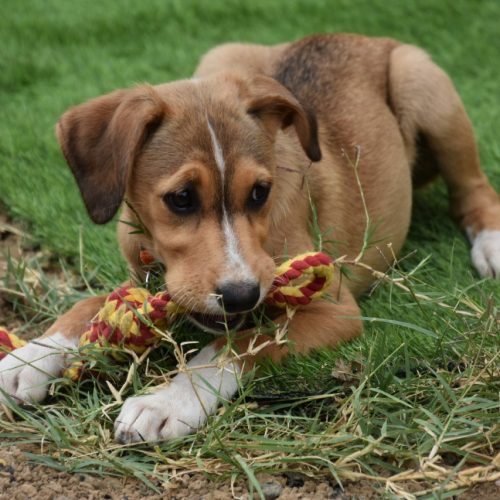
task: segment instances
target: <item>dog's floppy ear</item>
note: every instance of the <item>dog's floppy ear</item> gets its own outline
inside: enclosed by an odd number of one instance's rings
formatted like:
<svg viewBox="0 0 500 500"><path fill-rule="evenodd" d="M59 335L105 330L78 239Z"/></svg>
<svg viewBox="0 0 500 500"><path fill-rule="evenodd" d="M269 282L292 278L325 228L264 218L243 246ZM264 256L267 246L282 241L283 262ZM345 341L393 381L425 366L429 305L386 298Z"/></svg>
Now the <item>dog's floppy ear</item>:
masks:
<svg viewBox="0 0 500 500"><path fill-rule="evenodd" d="M250 82L250 94L248 106L248 112L256 115L263 120L265 126L274 134L279 127L284 128L293 124L303 149L311 161L321 161L321 151L319 145L316 119L312 113L306 111L293 94L276 80L267 76L259 75Z"/></svg>
<svg viewBox="0 0 500 500"><path fill-rule="evenodd" d="M56 126L56 134L66 160L77 182L89 215L94 222L101 224L108 222L118 210L124 195L127 179L139 151L150 133L161 123L167 108L166 104L150 86L142 85L130 90L119 90L69 109L61 118Z"/></svg>

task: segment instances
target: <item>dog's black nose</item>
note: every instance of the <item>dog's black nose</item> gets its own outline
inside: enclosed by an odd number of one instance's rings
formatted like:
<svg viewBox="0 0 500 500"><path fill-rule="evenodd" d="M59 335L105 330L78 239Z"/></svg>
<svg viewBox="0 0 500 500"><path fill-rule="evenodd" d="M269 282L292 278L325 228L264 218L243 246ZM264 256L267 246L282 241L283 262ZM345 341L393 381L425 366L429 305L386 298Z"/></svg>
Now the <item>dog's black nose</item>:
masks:
<svg viewBox="0 0 500 500"><path fill-rule="evenodd" d="M227 313L237 313L250 310L254 308L258 301L260 296L260 287L258 283L243 281L245 282L227 282L217 288L216 293L218 296L218 301Z"/></svg>

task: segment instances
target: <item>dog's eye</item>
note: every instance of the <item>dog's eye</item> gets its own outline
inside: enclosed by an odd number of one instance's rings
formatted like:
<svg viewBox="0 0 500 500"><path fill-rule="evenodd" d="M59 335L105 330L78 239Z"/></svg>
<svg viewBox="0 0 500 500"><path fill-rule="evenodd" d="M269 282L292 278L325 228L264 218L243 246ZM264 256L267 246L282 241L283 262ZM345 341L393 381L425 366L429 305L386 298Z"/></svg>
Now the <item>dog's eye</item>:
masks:
<svg viewBox="0 0 500 500"><path fill-rule="evenodd" d="M165 194L163 198L164 202L173 213L180 215L188 215L197 211L199 207L199 201L195 189L191 187L188 187L177 191Z"/></svg>
<svg viewBox="0 0 500 500"><path fill-rule="evenodd" d="M248 206L255 209L260 207L264 205L267 200L271 187L271 185L266 183L256 183L253 187L248 200Z"/></svg>

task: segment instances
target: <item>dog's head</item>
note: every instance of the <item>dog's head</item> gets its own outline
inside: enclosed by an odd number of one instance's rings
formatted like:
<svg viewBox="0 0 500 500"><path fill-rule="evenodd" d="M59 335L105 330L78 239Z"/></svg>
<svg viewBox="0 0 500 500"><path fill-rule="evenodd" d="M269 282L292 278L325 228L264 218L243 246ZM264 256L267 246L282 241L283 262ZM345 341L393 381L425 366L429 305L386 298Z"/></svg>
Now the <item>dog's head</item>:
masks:
<svg viewBox="0 0 500 500"><path fill-rule="evenodd" d="M167 289L178 303L199 314L241 313L252 309L261 302L273 280L274 261L264 250L268 234L273 198L280 195L273 191L275 168L274 142L279 129L293 126L300 144L309 158L315 161L321 159L315 124L297 100L287 89L271 78L259 76L249 81L232 74L221 74L208 79L182 81L153 87L144 85L128 90L120 90L72 108L63 115L56 128L63 153L76 179L90 217L97 223L106 223L114 216L125 197L136 215L148 230L140 242L165 264ZM137 260L126 248L125 255L132 261Z"/></svg>

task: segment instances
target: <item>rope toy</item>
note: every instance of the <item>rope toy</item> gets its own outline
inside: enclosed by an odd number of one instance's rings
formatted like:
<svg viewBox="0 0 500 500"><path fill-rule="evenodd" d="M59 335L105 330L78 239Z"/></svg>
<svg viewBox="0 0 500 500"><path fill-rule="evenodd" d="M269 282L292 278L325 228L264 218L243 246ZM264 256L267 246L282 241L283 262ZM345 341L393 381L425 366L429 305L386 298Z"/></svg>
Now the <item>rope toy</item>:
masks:
<svg viewBox="0 0 500 500"><path fill-rule="evenodd" d="M164 330L176 316L185 312L183 308L174 302L169 293L164 291L152 294L144 288L127 286L118 288L109 294L103 306L92 321L89 330L82 335L79 343L80 347L91 344L112 348L111 355L118 360L123 359L120 350L129 349L140 355L148 348L157 344L160 338L158 331ZM281 308L304 306L315 300L320 299L332 281L334 267L331 257L321 252L309 252L297 256L284 262L276 270L275 278L265 300L266 305ZM28 343L0 326L0 360L15 349L23 346ZM76 361L63 374L74 381L80 377L83 366L82 361ZM147 265L152 263L151 256L146 251L140 259Z"/></svg>
<svg viewBox="0 0 500 500"><path fill-rule="evenodd" d="M15 335L9 332L4 328L0 326L0 360L4 358L8 353L27 344L27 342L21 339Z"/></svg>

